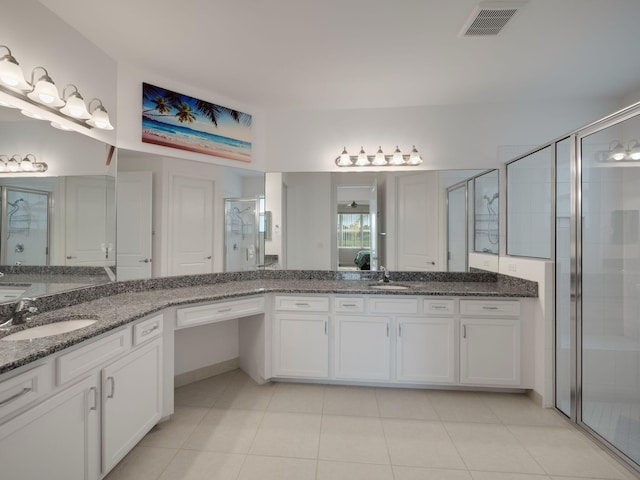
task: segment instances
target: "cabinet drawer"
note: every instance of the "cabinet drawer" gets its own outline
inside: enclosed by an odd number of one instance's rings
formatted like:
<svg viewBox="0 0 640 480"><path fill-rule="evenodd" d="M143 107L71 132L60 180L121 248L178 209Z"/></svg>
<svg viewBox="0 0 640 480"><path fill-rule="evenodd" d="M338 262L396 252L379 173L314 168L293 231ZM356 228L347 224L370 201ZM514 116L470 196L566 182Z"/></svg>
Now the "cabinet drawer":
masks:
<svg viewBox="0 0 640 480"><path fill-rule="evenodd" d="M367 298L369 312L374 313L403 314L414 314L418 313L418 298L405 298L401 299L387 298Z"/></svg>
<svg viewBox="0 0 640 480"><path fill-rule="evenodd" d="M359 297L337 297L335 300L335 312L343 313L346 312L355 312L359 313L364 312L364 299Z"/></svg>
<svg viewBox="0 0 640 480"><path fill-rule="evenodd" d="M35 402L46 396L52 389L52 374L49 363L32 369L26 372L5 381L0 384L0 418L6 417L26 406Z"/></svg>
<svg viewBox="0 0 640 480"><path fill-rule="evenodd" d="M238 300L221 302L210 304L191 307L181 308L177 310L177 327L181 328L223 321L227 320L260 313L264 313L264 298L263 296Z"/></svg>
<svg viewBox="0 0 640 480"><path fill-rule="evenodd" d="M283 311L302 311L327 312L329 309L329 297L308 297L286 296L275 296L275 309Z"/></svg>
<svg viewBox="0 0 640 480"><path fill-rule="evenodd" d="M487 316L519 316L520 312L520 302L516 300L514 301L466 300L460 300L460 312L462 315Z"/></svg>
<svg viewBox="0 0 640 480"><path fill-rule="evenodd" d="M423 302L424 313L429 315L432 314L439 314L437 315L446 314L455 314L455 301L447 299L425 299Z"/></svg>
<svg viewBox="0 0 640 480"><path fill-rule="evenodd" d="M138 345L151 339L160 336L163 331L163 315L161 314L148 319L134 325L133 330L133 344Z"/></svg>
<svg viewBox="0 0 640 480"><path fill-rule="evenodd" d="M106 362L129 350L131 346L131 328L129 327L109 336L109 337L91 343L78 349L58 357L56 361L56 371L58 384L63 384L97 367L101 366Z"/></svg>

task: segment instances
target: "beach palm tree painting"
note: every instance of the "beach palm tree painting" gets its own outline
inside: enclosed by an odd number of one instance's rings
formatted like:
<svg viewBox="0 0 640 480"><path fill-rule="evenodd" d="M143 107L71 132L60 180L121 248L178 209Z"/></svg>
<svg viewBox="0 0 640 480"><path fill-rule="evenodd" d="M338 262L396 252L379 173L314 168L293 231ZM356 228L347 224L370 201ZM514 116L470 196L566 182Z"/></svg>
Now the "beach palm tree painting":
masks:
<svg viewBox="0 0 640 480"><path fill-rule="evenodd" d="M142 119L142 142L247 162L251 162L251 132L252 116L242 112L184 95L143 82Z"/></svg>

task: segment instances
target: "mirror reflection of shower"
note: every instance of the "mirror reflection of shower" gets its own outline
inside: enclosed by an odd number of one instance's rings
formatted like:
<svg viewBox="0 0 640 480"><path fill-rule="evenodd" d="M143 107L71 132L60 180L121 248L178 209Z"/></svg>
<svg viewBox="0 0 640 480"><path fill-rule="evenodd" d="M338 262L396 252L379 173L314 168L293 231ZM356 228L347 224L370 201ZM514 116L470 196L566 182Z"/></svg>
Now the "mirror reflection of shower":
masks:
<svg viewBox="0 0 640 480"><path fill-rule="evenodd" d="M7 265L47 265L49 257L49 193L35 190L21 189L13 187L2 187L2 203L1 207L2 217L3 240L0 245L0 251L1 263Z"/></svg>
<svg viewBox="0 0 640 480"><path fill-rule="evenodd" d="M474 251L484 253L499 254L499 174L497 170L492 171L481 175L475 178L474 185L474 225L475 239Z"/></svg>
<svg viewBox="0 0 640 480"><path fill-rule="evenodd" d="M260 248L258 223L259 219L258 199L242 199L226 198L225 203L225 271L241 271L254 270L259 266Z"/></svg>

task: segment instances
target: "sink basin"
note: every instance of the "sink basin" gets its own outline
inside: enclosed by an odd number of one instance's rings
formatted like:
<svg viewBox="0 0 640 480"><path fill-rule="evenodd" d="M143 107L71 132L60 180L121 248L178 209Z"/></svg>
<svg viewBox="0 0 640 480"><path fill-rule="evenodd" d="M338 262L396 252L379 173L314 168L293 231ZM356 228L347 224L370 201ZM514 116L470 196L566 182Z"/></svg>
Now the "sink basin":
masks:
<svg viewBox="0 0 640 480"><path fill-rule="evenodd" d="M379 284L369 284L370 288L381 290L405 290L411 288L405 285L393 284L377 283Z"/></svg>
<svg viewBox="0 0 640 480"><path fill-rule="evenodd" d="M89 326L97 321L96 319L84 318L76 319L61 321L25 329L1 338L0 340L7 341L24 340L28 340L66 333Z"/></svg>

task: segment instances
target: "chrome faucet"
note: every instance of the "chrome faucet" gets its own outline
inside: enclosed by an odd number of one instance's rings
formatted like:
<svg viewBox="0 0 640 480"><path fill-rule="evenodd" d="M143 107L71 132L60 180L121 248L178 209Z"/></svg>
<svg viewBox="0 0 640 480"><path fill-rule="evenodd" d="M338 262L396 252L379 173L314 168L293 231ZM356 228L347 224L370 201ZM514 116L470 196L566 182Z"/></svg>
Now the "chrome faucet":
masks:
<svg viewBox="0 0 640 480"><path fill-rule="evenodd" d="M383 283L388 283L390 282L390 278L389 274L385 268L384 266L380 266L379 269L380 273L381 271L381 275L380 282Z"/></svg>
<svg viewBox="0 0 640 480"><path fill-rule="evenodd" d="M6 321L0 325L0 328L4 328L24 324L31 320L29 315L37 312L39 308L33 306L34 298L22 298L15 303L12 312L11 317Z"/></svg>

